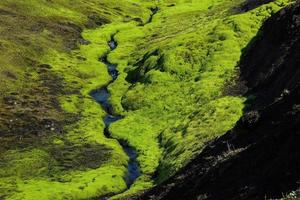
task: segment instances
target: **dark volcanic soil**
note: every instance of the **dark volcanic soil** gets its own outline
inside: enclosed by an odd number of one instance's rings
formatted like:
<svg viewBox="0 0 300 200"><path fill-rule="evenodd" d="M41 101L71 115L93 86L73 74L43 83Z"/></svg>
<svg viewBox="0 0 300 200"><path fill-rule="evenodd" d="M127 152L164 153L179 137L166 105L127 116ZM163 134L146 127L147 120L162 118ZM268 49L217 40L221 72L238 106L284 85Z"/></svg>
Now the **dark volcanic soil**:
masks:
<svg viewBox="0 0 300 200"><path fill-rule="evenodd" d="M264 4L270 3L271 2L275 0L247 0L245 1L239 6L234 9L235 12L241 13L246 12L250 10L252 10Z"/></svg>
<svg viewBox="0 0 300 200"><path fill-rule="evenodd" d="M297 183L300 179L300 84L300 2L281 11L266 21L262 29L263 36L255 40L247 53L241 61L241 76L248 88L248 94L252 100L251 105L239 121L234 129L209 144L199 156L167 182L140 196L139 199L198 200L207 199L212 200L229 199L244 200L281 198L285 194L300 187Z"/></svg>

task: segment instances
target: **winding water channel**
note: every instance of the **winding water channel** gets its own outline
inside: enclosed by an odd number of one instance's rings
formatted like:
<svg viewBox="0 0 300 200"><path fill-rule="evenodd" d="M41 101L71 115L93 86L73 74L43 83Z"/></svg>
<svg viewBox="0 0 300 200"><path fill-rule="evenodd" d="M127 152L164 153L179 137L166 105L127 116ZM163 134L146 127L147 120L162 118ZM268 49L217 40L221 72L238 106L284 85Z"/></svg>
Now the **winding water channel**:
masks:
<svg viewBox="0 0 300 200"><path fill-rule="evenodd" d="M116 68L117 66L114 64L110 63L107 59L107 55L106 55L101 58L101 60L107 67L108 72L112 78L112 81L111 81L105 86L99 89L95 90L91 92L91 96L99 103L106 112L107 113L103 120L105 124L104 135L108 138L112 138L110 133L109 130L109 126L113 123L123 118L121 117L123 116L115 115L114 115L113 111L112 106L109 101L109 99L111 95L108 90L108 86L114 82L118 77L118 72ZM130 147L127 143L121 140L117 140L123 148L124 152L128 155L129 159L128 166L128 170L125 179L128 188L132 185L137 178L141 175L139 165L137 159L137 153L134 148ZM109 41L108 45L109 45L111 51L112 51L117 48L117 43L115 42L113 38Z"/></svg>
<svg viewBox="0 0 300 200"><path fill-rule="evenodd" d="M111 84L117 79L119 74L116 65L109 62L107 57L109 53L101 57L101 61L106 65L108 72L113 79L106 85L98 89L91 92L91 96L99 103L106 112L106 116L103 119L105 125L104 134L107 138L111 138L113 139L109 130L110 125L118 120L122 119L122 116L114 114L112 105L110 104L109 99L111 95L107 88ZM137 160L137 153L135 149L130 146L123 140L117 140L122 147L124 151L128 155L129 159L127 170L127 173L125 177L125 181L127 185L127 188L129 188L141 174L139 164ZM159 7L150 8L151 12L152 12L147 22L140 26L144 26L147 24L151 23L155 14L159 11ZM111 40L107 43L110 48L110 53L117 48L117 43L112 35ZM109 198L105 197L100 200L105 200Z"/></svg>

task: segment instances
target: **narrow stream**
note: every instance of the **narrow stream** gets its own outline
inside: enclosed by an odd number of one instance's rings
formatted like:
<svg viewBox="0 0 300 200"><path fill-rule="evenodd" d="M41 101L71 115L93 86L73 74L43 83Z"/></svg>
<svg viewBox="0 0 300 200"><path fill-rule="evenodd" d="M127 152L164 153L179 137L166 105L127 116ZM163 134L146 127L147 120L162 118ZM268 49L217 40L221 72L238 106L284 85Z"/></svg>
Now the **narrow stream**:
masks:
<svg viewBox="0 0 300 200"><path fill-rule="evenodd" d="M99 103L106 112L107 113L103 120L105 124L104 135L108 138L112 138L110 133L109 130L109 126L113 123L123 118L121 117L123 116L114 115L113 112L112 106L109 101L110 96L111 96L107 88L108 86L116 80L118 76L118 72L115 65L111 63L107 60L107 55L106 55L100 59L107 67L108 72L112 78L112 81L105 86L99 89L95 90L91 92L91 96ZM134 183L137 178L141 175L139 165L137 159L137 152L125 142L121 140L118 140L124 151L128 156L130 160L129 159L128 166L128 170L125 179L128 188ZM108 43L109 47L112 52L117 47L117 43L115 42L113 38Z"/></svg>
<svg viewBox="0 0 300 200"><path fill-rule="evenodd" d="M113 123L123 118L122 116L114 115L112 106L109 101L111 95L107 88L111 84L117 79L119 74L116 65L109 62L107 58L108 53L101 58L101 62L103 62L107 67L108 72L112 78L112 81L105 86L91 92L91 96L98 102L107 113L103 120L105 124L104 135L108 138L112 138L109 130L109 126ZM126 142L122 140L118 140L124 151L128 155L129 159L125 181L127 185L127 188L129 188L141 174L138 161L137 160L137 153L134 148L130 147ZM151 23L155 14L159 11L159 7L151 8L150 9L152 13L150 17L146 23L140 26L144 26L147 24ZM113 37L112 37L108 44L109 47L111 52L117 48L117 44ZM103 200L108 200L108 196L100 199Z"/></svg>

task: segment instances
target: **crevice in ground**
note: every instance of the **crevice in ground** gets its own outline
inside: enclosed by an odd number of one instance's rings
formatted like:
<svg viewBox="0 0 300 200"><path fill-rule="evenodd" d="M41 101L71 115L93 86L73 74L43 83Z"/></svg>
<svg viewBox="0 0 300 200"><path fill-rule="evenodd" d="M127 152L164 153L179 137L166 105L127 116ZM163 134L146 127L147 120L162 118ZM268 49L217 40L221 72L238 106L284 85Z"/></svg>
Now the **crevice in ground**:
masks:
<svg viewBox="0 0 300 200"><path fill-rule="evenodd" d="M114 38L115 35L112 35L110 41L108 41L108 45L110 48L110 52L109 52L100 58L100 61L106 65L108 72L112 79L109 83L99 89L92 91L90 94L101 106L106 113L107 113L103 120L105 125L104 131L104 135L108 138L116 139L111 136L109 129L111 124L117 121L122 119L123 117L114 113L113 108L109 100L111 95L108 90L109 85L113 83L118 77L119 73L117 69L117 65L113 64L108 61L108 54L117 48L118 45L116 40ZM138 161L137 162L138 152L134 148L129 145L126 141L121 139L117 139L117 140L129 158L126 177L125 176L125 180L128 190L137 178L141 176L141 173ZM152 22L154 16L159 10L158 6L150 9L152 13L151 14L148 21L142 25L142 27ZM111 194L111 195L104 197L99 198L104 200L107 199L117 194Z"/></svg>
<svg viewBox="0 0 300 200"><path fill-rule="evenodd" d="M110 95L111 95L108 90L107 87L115 81L118 77L119 73L116 68L116 65L109 62L106 55L100 59L107 67L108 72L112 78L112 79L108 84L97 90L91 92L91 96L98 102L107 113L103 120L105 125L104 131L104 135L108 138L116 139L112 137L111 138L111 134L109 130L110 125L118 120L122 119L122 116L114 115L112 106L109 101ZM128 166L127 169L127 173L125 179L128 189L141 174L138 163L137 158L137 151L126 142L122 140L117 139L122 148L129 158ZM117 44L114 39L114 36L108 43L110 48L110 52L117 48ZM100 199L107 199L105 197Z"/></svg>

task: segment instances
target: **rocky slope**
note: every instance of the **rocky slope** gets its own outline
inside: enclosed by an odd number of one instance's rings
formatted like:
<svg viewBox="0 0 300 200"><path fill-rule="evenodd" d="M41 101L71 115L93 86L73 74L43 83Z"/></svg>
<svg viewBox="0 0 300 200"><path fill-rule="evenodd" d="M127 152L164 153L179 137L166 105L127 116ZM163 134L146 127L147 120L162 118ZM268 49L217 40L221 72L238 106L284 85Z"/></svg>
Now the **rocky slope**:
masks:
<svg viewBox="0 0 300 200"><path fill-rule="evenodd" d="M285 194L297 189L300 176L300 152L299 148L300 136L299 128L300 120L300 84L299 68L300 46L300 4L298 3L282 10L266 21L261 30L261 35L252 42L247 53L243 56L240 64L241 74L241 82L245 82L248 89L247 95L249 104L244 115L233 129L221 137L210 143L199 156L167 182L142 195L139 199L215 199L269 199L280 198Z"/></svg>

